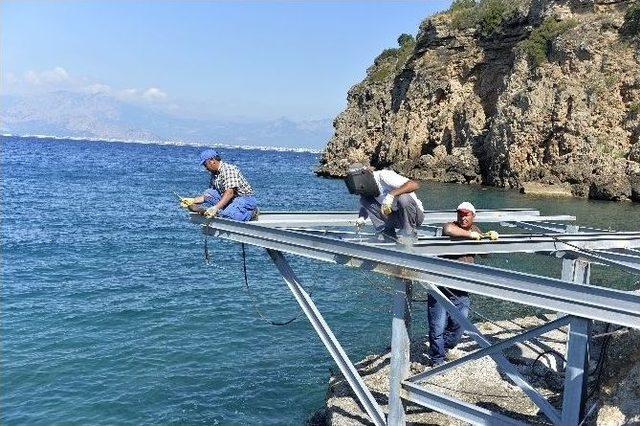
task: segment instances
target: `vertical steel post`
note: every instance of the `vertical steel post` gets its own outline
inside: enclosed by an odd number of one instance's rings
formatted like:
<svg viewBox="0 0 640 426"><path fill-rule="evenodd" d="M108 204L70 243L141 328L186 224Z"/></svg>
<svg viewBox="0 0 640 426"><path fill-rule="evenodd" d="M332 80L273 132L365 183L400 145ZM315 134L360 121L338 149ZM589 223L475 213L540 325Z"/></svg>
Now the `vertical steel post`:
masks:
<svg viewBox="0 0 640 426"><path fill-rule="evenodd" d="M397 279L395 285L393 307L390 371L388 414L387 424L392 425L406 425L405 411L401 396L402 390L402 382L409 377L410 353L410 325L411 317L410 308L412 288L410 281L402 279Z"/></svg>
<svg viewBox="0 0 640 426"><path fill-rule="evenodd" d="M566 363L561 425L578 425L583 418L584 413L588 373L588 352L592 321L581 317L572 316L570 321L566 352ZM577 284L590 284L590 263L582 260L565 258L562 262L562 269L561 278L566 281L571 281ZM576 226L567 226L566 232L579 232Z"/></svg>
<svg viewBox="0 0 640 426"><path fill-rule="evenodd" d="M567 363L565 371L564 393L563 397L562 416L561 425L578 425L581 421L584 414L587 381L588 375L588 347L590 335L591 321L580 317L572 317L570 322L569 329L567 352Z"/></svg>
<svg viewBox="0 0 640 426"><path fill-rule="evenodd" d="M384 413L358 373L355 367L351 362L328 325L309 296L300 284L295 274L281 252L267 248L268 253L303 311L309 320L312 326L329 352L365 410L375 426L382 426L386 425Z"/></svg>

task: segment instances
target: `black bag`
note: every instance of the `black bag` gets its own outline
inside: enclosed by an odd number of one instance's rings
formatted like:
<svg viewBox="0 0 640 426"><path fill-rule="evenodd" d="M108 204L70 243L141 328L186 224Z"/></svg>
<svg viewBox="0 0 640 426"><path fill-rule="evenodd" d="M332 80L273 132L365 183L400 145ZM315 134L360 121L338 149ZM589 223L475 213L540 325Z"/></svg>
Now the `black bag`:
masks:
<svg viewBox="0 0 640 426"><path fill-rule="evenodd" d="M361 164L353 164L347 171L347 176L345 180L346 185L350 193L370 197L376 197L380 195L379 189L372 172L369 168Z"/></svg>

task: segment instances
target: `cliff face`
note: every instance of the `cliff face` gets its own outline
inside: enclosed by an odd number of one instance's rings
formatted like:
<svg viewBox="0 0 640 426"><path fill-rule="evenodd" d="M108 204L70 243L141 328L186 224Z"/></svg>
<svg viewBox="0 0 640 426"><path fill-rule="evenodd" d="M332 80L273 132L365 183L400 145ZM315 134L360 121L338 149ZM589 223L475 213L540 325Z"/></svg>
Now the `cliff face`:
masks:
<svg viewBox="0 0 640 426"><path fill-rule="evenodd" d="M389 166L413 178L463 183L477 183L516 188L527 182L550 184L569 183L575 195L603 199L640 201L640 0L581 0L563 1L537 0L519 1L483 0L476 5L473 1L457 0L449 11L430 17L422 23L415 41L411 37L399 38L401 48L384 51L368 70L367 77L348 92L348 107L334 121L335 133L322 156L317 174L341 177L351 162L365 160L376 166Z"/></svg>

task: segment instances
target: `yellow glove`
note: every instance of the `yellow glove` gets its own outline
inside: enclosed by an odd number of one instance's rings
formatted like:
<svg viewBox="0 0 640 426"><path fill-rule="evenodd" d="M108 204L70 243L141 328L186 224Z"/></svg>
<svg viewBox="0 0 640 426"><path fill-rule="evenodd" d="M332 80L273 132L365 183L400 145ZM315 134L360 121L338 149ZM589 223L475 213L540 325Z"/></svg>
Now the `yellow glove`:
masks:
<svg viewBox="0 0 640 426"><path fill-rule="evenodd" d="M481 240L482 236L481 234L475 231L470 231L469 233L469 237L472 239L477 240Z"/></svg>
<svg viewBox="0 0 640 426"><path fill-rule="evenodd" d="M394 198L394 196L390 194L389 194L387 195L386 195L381 206L381 213L385 216L389 216L392 212L392 206Z"/></svg>
<svg viewBox="0 0 640 426"><path fill-rule="evenodd" d="M497 240L498 240L499 236L498 232L492 230L487 232L483 235L494 241Z"/></svg>
<svg viewBox="0 0 640 426"><path fill-rule="evenodd" d="M204 214L207 218L212 218L216 216L217 216L219 210L218 208L214 206L207 209Z"/></svg>
<svg viewBox="0 0 640 426"><path fill-rule="evenodd" d="M195 198L181 197L180 200L180 206L184 208L188 208L190 206L195 203Z"/></svg>

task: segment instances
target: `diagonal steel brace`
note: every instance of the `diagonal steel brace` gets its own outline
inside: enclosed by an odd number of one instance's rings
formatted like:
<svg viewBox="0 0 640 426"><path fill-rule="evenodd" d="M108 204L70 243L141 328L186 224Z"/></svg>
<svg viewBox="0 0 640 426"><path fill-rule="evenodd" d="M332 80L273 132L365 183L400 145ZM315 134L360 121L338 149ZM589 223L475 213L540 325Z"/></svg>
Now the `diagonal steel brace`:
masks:
<svg viewBox="0 0 640 426"><path fill-rule="evenodd" d="M355 393L358 400L362 405L375 425L386 425L385 415L353 365L310 297L301 286L293 270L281 252L275 250L267 249L269 255L284 279L287 285L318 335Z"/></svg>
<svg viewBox="0 0 640 426"><path fill-rule="evenodd" d="M554 424L559 424L561 420L559 412L534 388L525 380L516 367L511 364L502 353L494 354L489 355L513 382L517 384L523 391L544 413ZM465 329L474 340L483 348L491 347L491 343L468 318L466 318L444 294L440 291L436 285L429 283L425 285L432 296L436 298L438 302L442 304L458 324Z"/></svg>

